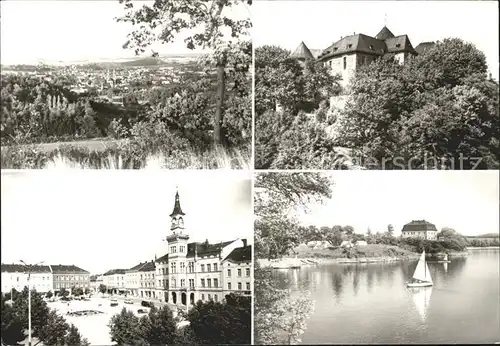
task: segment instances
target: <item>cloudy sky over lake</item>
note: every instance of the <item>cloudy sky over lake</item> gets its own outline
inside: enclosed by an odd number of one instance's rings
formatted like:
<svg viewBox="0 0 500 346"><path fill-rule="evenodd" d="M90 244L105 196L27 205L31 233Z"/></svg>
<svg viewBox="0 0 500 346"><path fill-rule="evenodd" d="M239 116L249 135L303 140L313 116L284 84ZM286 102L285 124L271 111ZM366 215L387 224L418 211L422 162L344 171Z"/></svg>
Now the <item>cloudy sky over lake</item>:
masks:
<svg viewBox="0 0 500 346"><path fill-rule="evenodd" d="M246 237L251 244L253 240L253 214L251 208L251 181L248 174L236 171L229 172L213 171L162 171L157 173L145 171L121 171L75 170L67 171L41 170L37 171L2 172L1 188L2 263L13 263L23 260L29 263L74 264L93 273L119 268L127 269L142 261L153 260L155 255L159 257L166 253L167 245L163 240L170 232L170 214L173 210L175 193L178 184L181 207L186 214L185 219L186 232L190 235L190 241L204 242L207 238L212 244Z"/></svg>

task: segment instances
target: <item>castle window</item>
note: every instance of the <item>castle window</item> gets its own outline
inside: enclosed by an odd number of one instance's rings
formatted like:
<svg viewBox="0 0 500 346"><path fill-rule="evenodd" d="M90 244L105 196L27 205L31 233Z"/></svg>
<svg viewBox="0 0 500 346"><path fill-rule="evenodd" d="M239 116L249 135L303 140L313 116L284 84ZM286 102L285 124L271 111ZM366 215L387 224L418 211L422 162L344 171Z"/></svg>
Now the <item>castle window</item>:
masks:
<svg viewBox="0 0 500 346"><path fill-rule="evenodd" d="M248 281L246 284L246 289L249 290L250 290L250 284Z"/></svg>
<svg viewBox="0 0 500 346"><path fill-rule="evenodd" d="M349 49L352 48L352 44L350 44L346 47Z"/></svg>
<svg viewBox="0 0 500 346"><path fill-rule="evenodd" d="M201 272L205 272L205 265L203 264L201 264Z"/></svg>
<svg viewBox="0 0 500 346"><path fill-rule="evenodd" d="M345 56L343 59L343 69L346 69L347 67L347 59Z"/></svg>
<svg viewBox="0 0 500 346"><path fill-rule="evenodd" d="M370 50L374 50L374 49L373 45L370 45L369 48Z"/></svg>
<svg viewBox="0 0 500 346"><path fill-rule="evenodd" d="M227 269L227 276L229 276L230 278L231 274L231 269Z"/></svg>
<svg viewBox="0 0 500 346"><path fill-rule="evenodd" d="M242 288L242 283L240 282L238 282L238 290L241 290Z"/></svg>
<svg viewBox="0 0 500 346"><path fill-rule="evenodd" d="M238 269L237 272L238 277L241 277L242 273L241 269Z"/></svg>
<svg viewBox="0 0 500 346"><path fill-rule="evenodd" d="M231 284L232 283L228 282L228 290L231 290Z"/></svg>
<svg viewBox="0 0 500 346"><path fill-rule="evenodd" d="M250 275L250 268L246 268L246 276L249 277Z"/></svg>
<svg viewBox="0 0 500 346"><path fill-rule="evenodd" d="M396 44L396 47L399 48L401 47L401 44Z"/></svg>
<svg viewBox="0 0 500 346"><path fill-rule="evenodd" d="M201 279L201 286L204 287L205 287L205 279Z"/></svg>
<svg viewBox="0 0 500 346"><path fill-rule="evenodd" d="M211 272L211 265L209 264L207 264L207 272Z"/></svg>
<svg viewBox="0 0 500 346"><path fill-rule="evenodd" d="M212 283L210 278L208 278L207 281L207 285L210 289L211 286L211 282Z"/></svg>
<svg viewBox="0 0 500 346"><path fill-rule="evenodd" d="M217 288L218 286L218 279L214 278L214 287Z"/></svg>

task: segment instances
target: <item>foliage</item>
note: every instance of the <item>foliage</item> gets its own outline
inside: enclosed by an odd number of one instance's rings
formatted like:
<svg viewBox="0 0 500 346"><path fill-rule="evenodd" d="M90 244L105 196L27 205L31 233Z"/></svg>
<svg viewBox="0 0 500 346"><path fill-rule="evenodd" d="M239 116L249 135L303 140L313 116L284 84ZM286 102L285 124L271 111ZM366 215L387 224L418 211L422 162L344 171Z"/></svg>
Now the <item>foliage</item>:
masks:
<svg viewBox="0 0 500 346"><path fill-rule="evenodd" d="M104 284L100 284L98 288L98 290L99 292L104 294L105 292L106 294L107 289L105 285Z"/></svg>
<svg viewBox="0 0 500 346"><path fill-rule="evenodd" d="M138 329L141 336L149 345L161 345L172 344L176 337L176 323L171 310L167 305L158 309L153 306L150 310L148 316L145 316L140 319Z"/></svg>
<svg viewBox="0 0 500 346"><path fill-rule="evenodd" d="M59 290L59 294L58 295L62 297L66 297L69 296L70 292L65 288L63 287Z"/></svg>
<svg viewBox="0 0 500 346"><path fill-rule="evenodd" d="M254 189L254 205L256 218L255 227L255 258L273 258L285 255L302 240L301 229L291 215L291 211L306 210L309 203L318 202L331 196L331 188L332 182L330 177L321 173L260 173L255 176ZM263 268L255 260L254 283L255 290L254 311L254 322L255 340L256 344L295 343L300 341L300 336L305 328L305 323L312 311L313 302L306 297L291 299L289 291L280 289L278 284L269 271Z"/></svg>
<svg viewBox="0 0 500 346"><path fill-rule="evenodd" d="M9 345L16 345L25 339L26 335L23 321L21 319L15 312L15 309L2 298L1 305L1 337L2 343Z"/></svg>
<svg viewBox="0 0 500 346"><path fill-rule="evenodd" d="M124 3L125 15L117 19L118 22L131 23L135 28L128 36L129 40L124 44L123 48L134 48L137 55L155 42L166 43L172 42L180 32L191 32L184 40L188 49L194 49L198 47L212 49L217 71L217 84L216 103L213 120L214 140L215 144L221 144L221 129L223 122L224 96L226 84L226 74L225 69L230 63L233 45L226 38L225 30L230 31L231 38L237 38L247 35L251 24L250 18L240 19L235 19L227 16L232 8L246 3L250 6L251 0L213 0L209 3L200 0L194 1L183 0L174 2L163 0L155 1L152 6L144 5L136 10L132 1L128 0L120 0ZM153 52L153 56L157 56L157 53Z"/></svg>
<svg viewBox="0 0 500 346"><path fill-rule="evenodd" d="M139 331L139 318L131 311L129 311L125 308L123 308L120 313L113 316L112 317L109 324L110 330L111 340L119 345L135 345L140 343L143 344L144 342Z"/></svg>
<svg viewBox="0 0 500 346"><path fill-rule="evenodd" d="M51 297L52 299L53 295L52 291L48 291L45 295L45 297L50 299Z"/></svg>
<svg viewBox="0 0 500 346"><path fill-rule="evenodd" d="M254 283L255 287L254 322L255 344L295 344L300 342L300 337L305 330L307 320L313 312L314 302L308 298L307 293L295 299L291 298L289 290L282 289L278 287L278 282L273 278L270 270L259 266L258 262L256 262Z"/></svg>
<svg viewBox="0 0 500 346"><path fill-rule="evenodd" d="M301 168L305 169L318 167L333 168L337 156L332 142L327 133L324 122L314 122L314 117L308 117L307 113L316 112L318 119L322 118L326 119L325 113L330 96L338 94L340 90L337 77L330 74L325 66L313 60L301 62L296 59L290 58L290 52L276 46L264 46L256 48L255 55L255 104L256 142L255 147L256 167L264 169L273 168L285 169L290 168ZM277 111L277 105L282 109Z"/></svg>
<svg viewBox="0 0 500 346"><path fill-rule="evenodd" d="M352 93L351 98L339 119L339 132L336 144L361 151L365 157L370 158L372 168L449 168L462 169L499 167L499 143L498 82L487 79L485 55L471 44L458 39L445 39L419 56L411 58L401 66L389 55L357 70L355 78L350 86Z"/></svg>
<svg viewBox="0 0 500 346"><path fill-rule="evenodd" d="M198 301L194 307L187 313L187 319L190 323L189 328L191 328L198 341L202 344L251 344L251 298L239 295L228 294L223 303L211 301L207 302Z"/></svg>
<svg viewBox="0 0 500 346"><path fill-rule="evenodd" d="M45 345L60 345L83 346L89 345L88 341L81 336L77 328L73 325L69 326L63 317L58 315L55 310L50 310L40 294L34 290L31 291L31 311L32 335L40 340ZM28 328L28 290L26 287L24 290L14 295L14 300L11 306L6 304L5 300L2 299L2 334L2 341L8 344L16 344L20 341L24 340L26 336L25 332Z"/></svg>
<svg viewBox="0 0 500 346"><path fill-rule="evenodd" d="M72 294L76 296L80 296L84 294L84 289L80 287L72 287L72 291L71 289Z"/></svg>
<svg viewBox="0 0 500 346"><path fill-rule="evenodd" d="M331 180L328 176L318 173L258 173L255 180L255 202L254 207L257 218L255 224L255 243L257 256L261 258L276 258L284 255L300 243L300 229L296 221L288 217L288 212L295 208L306 208L308 203L315 201L320 201L331 194Z"/></svg>

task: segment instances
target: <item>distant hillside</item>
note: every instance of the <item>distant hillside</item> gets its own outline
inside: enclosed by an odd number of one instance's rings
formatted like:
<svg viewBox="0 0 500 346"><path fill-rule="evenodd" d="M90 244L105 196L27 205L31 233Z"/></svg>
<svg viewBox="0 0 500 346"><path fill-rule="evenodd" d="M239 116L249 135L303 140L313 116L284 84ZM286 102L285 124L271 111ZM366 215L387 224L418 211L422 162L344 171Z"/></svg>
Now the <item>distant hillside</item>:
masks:
<svg viewBox="0 0 500 346"><path fill-rule="evenodd" d="M120 65L125 66L157 66L166 64L167 63L163 60L158 58L151 57L147 57L147 58L138 59L124 62L120 63Z"/></svg>
<svg viewBox="0 0 500 346"><path fill-rule="evenodd" d="M468 236L471 238L496 238L494 237L499 238L500 236L500 234L498 233L486 233L488 234L484 234L475 236Z"/></svg>

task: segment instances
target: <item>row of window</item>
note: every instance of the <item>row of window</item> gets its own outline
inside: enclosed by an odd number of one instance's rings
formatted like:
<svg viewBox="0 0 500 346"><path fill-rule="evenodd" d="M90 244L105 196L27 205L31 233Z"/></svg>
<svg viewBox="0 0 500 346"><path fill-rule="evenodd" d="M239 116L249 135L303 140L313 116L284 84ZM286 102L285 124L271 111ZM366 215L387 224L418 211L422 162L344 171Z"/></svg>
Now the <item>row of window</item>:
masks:
<svg viewBox="0 0 500 346"><path fill-rule="evenodd" d="M55 289L64 288L70 288L75 286L74 284L70 283L56 283L55 285ZM86 288L90 286L86 283L82 285L77 285Z"/></svg>
<svg viewBox="0 0 500 346"><path fill-rule="evenodd" d="M218 296L216 295L215 296L214 294L213 299L216 303L218 300ZM204 301L205 301L205 294L202 294L201 296L201 300ZM210 294L208 294L208 300L211 301L212 299L212 295Z"/></svg>
<svg viewBox="0 0 500 346"><path fill-rule="evenodd" d="M237 283L238 290L242 290L242 283L240 282ZM248 281L246 284L246 290L250 290L250 284ZM232 288L231 282L228 282L227 287L228 285L228 290L231 290Z"/></svg>
<svg viewBox="0 0 500 346"><path fill-rule="evenodd" d="M177 247L175 246L171 246L170 249L170 253L172 254L177 253ZM179 246L179 253L185 253L186 249L186 247L184 246Z"/></svg>
<svg viewBox="0 0 500 346"><path fill-rule="evenodd" d="M72 275L56 275L54 276L55 280L66 281L84 281L88 279L88 277L86 276L76 275L78 276Z"/></svg>
<svg viewBox="0 0 500 346"><path fill-rule="evenodd" d="M246 278L247 277L251 276L250 275L250 268L246 268L245 271ZM243 269L239 268L237 270L237 276L240 277L242 276L242 270ZM231 275L231 269L227 269L227 276L230 277Z"/></svg>

